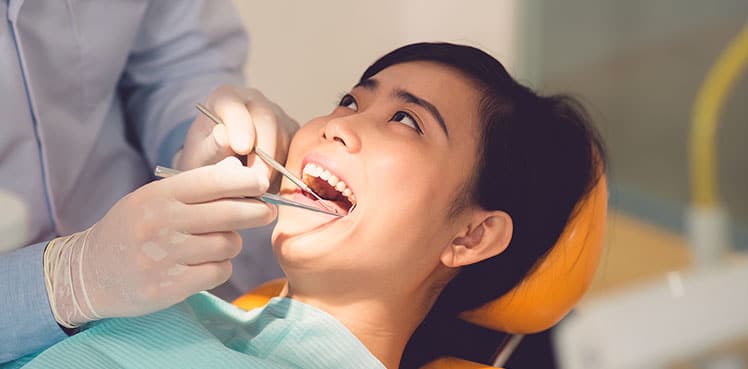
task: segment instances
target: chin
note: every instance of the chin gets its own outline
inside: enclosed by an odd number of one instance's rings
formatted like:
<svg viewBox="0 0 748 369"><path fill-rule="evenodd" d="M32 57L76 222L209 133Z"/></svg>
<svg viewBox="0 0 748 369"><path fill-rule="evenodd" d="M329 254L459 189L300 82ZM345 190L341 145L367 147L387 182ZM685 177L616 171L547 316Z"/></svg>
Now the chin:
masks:
<svg viewBox="0 0 748 369"><path fill-rule="evenodd" d="M298 208L280 206L278 216L278 221L274 229L272 239L273 249L280 264L285 267L303 267L307 268L321 263L341 253L347 245L353 244L357 227L360 221L361 209L357 208L352 212L342 217L335 217ZM299 194L295 194L291 197L298 202L306 196Z"/></svg>

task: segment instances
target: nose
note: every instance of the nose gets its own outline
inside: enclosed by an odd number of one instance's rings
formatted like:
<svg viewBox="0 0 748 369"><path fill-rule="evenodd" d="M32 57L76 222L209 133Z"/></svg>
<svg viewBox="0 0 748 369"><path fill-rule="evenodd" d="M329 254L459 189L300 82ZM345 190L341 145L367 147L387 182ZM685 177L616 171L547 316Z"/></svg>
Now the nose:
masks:
<svg viewBox="0 0 748 369"><path fill-rule="evenodd" d="M353 127L356 124L351 121L357 118L353 115L348 116L333 118L326 123L322 128L321 136L323 140L332 141L341 145L349 152L354 153L359 151L361 147L361 142L359 134Z"/></svg>

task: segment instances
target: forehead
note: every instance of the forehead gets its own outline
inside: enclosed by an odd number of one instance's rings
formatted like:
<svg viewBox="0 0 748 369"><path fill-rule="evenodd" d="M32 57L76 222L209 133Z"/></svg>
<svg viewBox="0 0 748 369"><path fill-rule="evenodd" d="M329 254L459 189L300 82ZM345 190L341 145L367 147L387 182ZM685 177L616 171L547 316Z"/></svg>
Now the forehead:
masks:
<svg viewBox="0 0 748 369"><path fill-rule="evenodd" d="M417 61L392 65L382 70L372 77L377 80L383 94L396 89L403 89L433 104L442 115L449 132L450 140L472 132L476 129L479 116L478 111L480 96L478 87L457 69L443 64L425 61Z"/></svg>

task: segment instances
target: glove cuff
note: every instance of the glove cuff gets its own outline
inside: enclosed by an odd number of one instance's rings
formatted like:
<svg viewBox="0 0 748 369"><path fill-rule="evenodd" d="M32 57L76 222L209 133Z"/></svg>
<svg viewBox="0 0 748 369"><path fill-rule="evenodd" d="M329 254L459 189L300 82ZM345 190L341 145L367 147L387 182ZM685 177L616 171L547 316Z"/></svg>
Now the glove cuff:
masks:
<svg viewBox="0 0 748 369"><path fill-rule="evenodd" d="M52 313L56 321L65 328L74 329L84 324L101 318L94 309L88 297L84 284L82 259L85 249L88 236L92 228L85 231L54 239L48 243L45 249L43 259L45 283Z"/></svg>

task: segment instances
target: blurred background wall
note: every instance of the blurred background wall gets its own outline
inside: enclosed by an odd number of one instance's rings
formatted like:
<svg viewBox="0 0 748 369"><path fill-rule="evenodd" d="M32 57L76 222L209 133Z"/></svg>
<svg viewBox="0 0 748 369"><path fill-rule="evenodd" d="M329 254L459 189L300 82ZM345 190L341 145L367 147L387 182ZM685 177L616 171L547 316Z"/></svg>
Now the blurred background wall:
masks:
<svg viewBox="0 0 748 369"><path fill-rule="evenodd" d="M572 91L588 103L610 149L612 177L615 184L614 204L633 213L641 213L676 231L683 229L678 213L689 200L687 147L692 103L708 69L731 38L735 37L748 19L748 1L596 1L572 0L561 2L545 2L542 8L542 53L540 68L542 87L550 91ZM718 139L721 194L736 225L748 224L748 165L744 143L748 135L748 84L744 77L729 97L722 119ZM736 235L737 244L748 245L748 240L744 233Z"/></svg>
<svg viewBox="0 0 748 369"><path fill-rule="evenodd" d="M475 0L469 9L454 1L402 1L394 0L345 2L341 1L275 1L236 0L235 2L250 33L250 55L246 70L251 84L279 102L284 108L302 123L315 116L327 113L338 102L338 98L352 86L367 66L380 56L400 45L421 40L447 40L476 44L490 51L509 65L515 65L517 9L514 1L499 1Z"/></svg>

